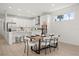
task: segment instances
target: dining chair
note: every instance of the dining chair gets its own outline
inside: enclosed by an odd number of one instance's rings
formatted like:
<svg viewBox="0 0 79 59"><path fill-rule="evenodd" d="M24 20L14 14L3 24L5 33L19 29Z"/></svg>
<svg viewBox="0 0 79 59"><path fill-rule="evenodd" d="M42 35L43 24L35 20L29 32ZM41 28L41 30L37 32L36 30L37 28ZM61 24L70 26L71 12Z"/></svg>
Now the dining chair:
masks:
<svg viewBox="0 0 79 59"><path fill-rule="evenodd" d="M30 41L30 38L24 37L24 44L25 44L25 47L24 47L24 53L26 53L26 50L27 50L27 56L29 55L29 47L33 47L34 50L36 48L37 49L37 42L36 41ZM27 48L27 49L26 48Z"/></svg>
<svg viewBox="0 0 79 59"><path fill-rule="evenodd" d="M51 52L51 46L53 46L55 51L55 48L59 49L58 48L58 42L60 35L55 35L51 37L52 36L46 35L48 36L44 37L42 43L41 41L41 45L42 45L46 47L48 46L49 48L50 54ZM46 53L46 49L45 50L45 55Z"/></svg>
<svg viewBox="0 0 79 59"><path fill-rule="evenodd" d="M45 48L45 56L47 54L46 49L47 51L46 47L49 47L50 43L50 38L47 34L46 38L45 36L41 42L41 46L44 46ZM50 47L49 50L51 50Z"/></svg>
<svg viewBox="0 0 79 59"><path fill-rule="evenodd" d="M58 50L58 42L60 35L56 35L54 36L50 39L50 46L53 46L54 47L54 51L56 47Z"/></svg>

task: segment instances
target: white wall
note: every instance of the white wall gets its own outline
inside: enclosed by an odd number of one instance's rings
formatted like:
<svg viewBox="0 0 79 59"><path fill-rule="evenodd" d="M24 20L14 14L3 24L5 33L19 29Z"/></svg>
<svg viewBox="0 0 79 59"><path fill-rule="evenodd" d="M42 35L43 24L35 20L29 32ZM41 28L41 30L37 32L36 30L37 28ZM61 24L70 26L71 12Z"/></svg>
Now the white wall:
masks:
<svg viewBox="0 0 79 59"><path fill-rule="evenodd" d="M2 35L2 19L0 19L0 35Z"/></svg>
<svg viewBox="0 0 79 59"><path fill-rule="evenodd" d="M51 17L56 15L60 15L65 13L69 11L71 11L75 12L75 19L67 21L56 22L52 20L54 19L51 19L50 24L51 24L50 27L50 32L58 34L60 34L63 40L62 41L66 43L72 44L79 45L79 4L69 7L65 8L52 12L52 13Z"/></svg>
<svg viewBox="0 0 79 59"><path fill-rule="evenodd" d="M2 35L3 37L4 33L4 15L0 15L0 35Z"/></svg>
<svg viewBox="0 0 79 59"><path fill-rule="evenodd" d="M2 34L2 19L0 19L0 34Z"/></svg>
<svg viewBox="0 0 79 59"><path fill-rule="evenodd" d="M41 16L40 20L41 26L42 24L43 21L47 21L48 29L48 33L52 34L51 33L62 35L61 36L61 37L59 41L71 44L78 45L79 45L79 4L78 4L68 7L58 10L57 10L53 12L51 13L53 14ZM71 11L75 12L75 18L72 20L65 21L57 22L53 21L53 16L62 15L70 11Z"/></svg>

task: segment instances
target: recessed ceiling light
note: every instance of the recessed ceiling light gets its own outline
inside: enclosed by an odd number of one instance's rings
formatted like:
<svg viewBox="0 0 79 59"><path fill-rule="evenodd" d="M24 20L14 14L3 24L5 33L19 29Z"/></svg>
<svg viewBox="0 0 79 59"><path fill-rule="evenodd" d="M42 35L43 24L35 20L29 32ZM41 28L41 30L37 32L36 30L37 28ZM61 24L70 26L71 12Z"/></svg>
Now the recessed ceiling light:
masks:
<svg viewBox="0 0 79 59"><path fill-rule="evenodd" d="M32 11L28 10L25 12L29 13Z"/></svg>
<svg viewBox="0 0 79 59"><path fill-rule="evenodd" d="M54 7L55 5L56 4L52 4L50 5Z"/></svg>
<svg viewBox="0 0 79 59"><path fill-rule="evenodd" d="M16 15L20 15L22 14L18 14Z"/></svg>
<svg viewBox="0 0 79 59"><path fill-rule="evenodd" d="M10 9L13 7L9 6Z"/></svg>
<svg viewBox="0 0 79 59"><path fill-rule="evenodd" d="M22 16L22 14L17 14L18 16Z"/></svg>
<svg viewBox="0 0 79 59"><path fill-rule="evenodd" d="M16 10L21 11L23 9L18 9Z"/></svg>

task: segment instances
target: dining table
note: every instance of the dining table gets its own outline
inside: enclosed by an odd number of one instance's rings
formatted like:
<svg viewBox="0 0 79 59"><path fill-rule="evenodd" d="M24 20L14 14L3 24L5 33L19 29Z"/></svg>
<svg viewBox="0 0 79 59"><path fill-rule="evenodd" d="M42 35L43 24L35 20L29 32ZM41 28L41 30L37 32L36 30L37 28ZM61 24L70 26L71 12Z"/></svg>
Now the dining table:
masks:
<svg viewBox="0 0 79 59"><path fill-rule="evenodd" d="M38 43L38 48L39 49L35 50L31 47L31 50L37 53L38 54L40 54L40 50L42 49L41 46L41 39L42 41L44 37L45 37L47 36L36 35L34 36L29 36L31 37L27 36L29 39L30 37L31 42L32 40L36 40Z"/></svg>
<svg viewBox="0 0 79 59"><path fill-rule="evenodd" d="M34 36L26 36L31 39L29 40L31 41L36 40L38 42L37 47L38 45L38 49L33 49L32 45L31 48L31 50L37 53L38 54L40 54L40 51L47 48L52 48L50 47L56 48L57 46L56 47L57 44L56 42L56 45L54 46L52 46L50 45L46 47L41 47L41 41L42 41L44 37L47 37L45 35L41 36L43 35L36 35ZM48 35L52 38L54 35ZM55 40L54 41L55 43Z"/></svg>

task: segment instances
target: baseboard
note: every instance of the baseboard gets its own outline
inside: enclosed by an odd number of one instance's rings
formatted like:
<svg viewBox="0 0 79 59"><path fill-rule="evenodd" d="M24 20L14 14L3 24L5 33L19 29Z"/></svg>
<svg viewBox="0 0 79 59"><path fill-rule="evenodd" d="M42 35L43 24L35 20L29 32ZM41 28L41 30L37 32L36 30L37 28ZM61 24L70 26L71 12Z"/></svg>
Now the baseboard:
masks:
<svg viewBox="0 0 79 59"><path fill-rule="evenodd" d="M79 43L75 43L66 41L62 40L64 41L59 41L59 42L68 44L72 45L79 46Z"/></svg>

